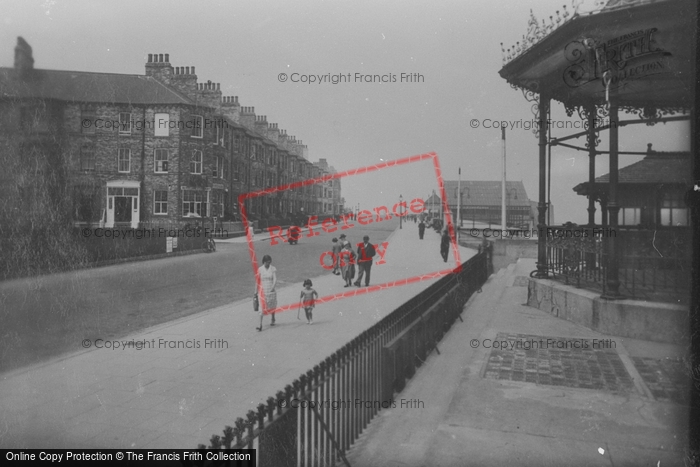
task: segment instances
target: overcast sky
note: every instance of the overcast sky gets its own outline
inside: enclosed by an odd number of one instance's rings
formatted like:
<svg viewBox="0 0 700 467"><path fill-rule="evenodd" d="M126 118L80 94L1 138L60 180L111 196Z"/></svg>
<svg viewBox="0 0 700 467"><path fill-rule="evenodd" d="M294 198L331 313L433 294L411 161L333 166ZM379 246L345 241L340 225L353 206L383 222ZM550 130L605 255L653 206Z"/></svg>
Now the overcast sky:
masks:
<svg viewBox="0 0 700 467"><path fill-rule="evenodd" d="M499 181L501 169L500 130L483 128L483 120L532 120L529 103L497 74L502 66L501 42L512 44L526 34L530 8L538 18L556 14L564 0L463 0L419 2L411 0L291 1L99 1L25 0L0 2L0 66L12 66L16 36L23 36L33 48L36 68L135 74L143 74L147 53L169 53L172 66L195 66L199 81L219 82L224 95L239 95L239 101L307 144L311 162L325 157L339 172L427 152L437 152L444 179L456 180L460 165L463 179ZM387 206L401 194L406 199L428 196L436 185L432 164L422 163L342 181L347 206ZM553 151L552 199L558 221L586 222L587 200L572 193L573 185L587 180L587 156L583 153L556 147ZM538 197L537 139L531 131L515 130L507 132L507 179L522 180L531 199ZM621 150L644 151L650 141L656 150L689 150L688 123L647 126L620 130ZM312 84L290 82L294 73L301 75L351 74L351 82ZM354 74L395 75L396 83L354 83ZM421 73L423 82L400 83L401 73ZM599 155L597 176L607 173L607 158ZM554 105L553 118L567 119L562 107ZM621 156L621 167L636 161L639 157ZM472 118L481 121L480 129L470 128ZM287 73L288 81L280 82L279 73ZM560 136L571 131L555 131ZM606 135L601 142L607 148Z"/></svg>

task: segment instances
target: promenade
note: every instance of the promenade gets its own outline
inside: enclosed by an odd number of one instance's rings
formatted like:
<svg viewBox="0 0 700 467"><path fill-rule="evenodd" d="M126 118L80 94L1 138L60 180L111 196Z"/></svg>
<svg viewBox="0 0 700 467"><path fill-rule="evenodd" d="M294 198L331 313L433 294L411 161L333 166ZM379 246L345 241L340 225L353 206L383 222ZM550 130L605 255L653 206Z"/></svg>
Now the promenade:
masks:
<svg viewBox="0 0 700 467"><path fill-rule="evenodd" d="M683 466L687 446L689 378L682 359L685 349L680 346L604 335L527 306L527 277L535 267L535 259L522 259L492 275L479 294L474 294L462 313L463 323L457 320L439 344L440 354L432 353L396 399L407 401L406 405L380 411L346 456L353 467L472 466Z"/></svg>
<svg viewBox="0 0 700 467"><path fill-rule="evenodd" d="M101 342L90 341L90 348L41 364L0 375L0 447L8 448L194 448L199 444L208 444L208 440L271 396L410 298L434 282L437 277L399 287L388 287L368 294L364 288L344 288L342 279L329 273L312 280L321 297L353 290L357 295L321 304L314 310L314 325L307 325L305 320L297 320L296 308L277 315L277 326L270 328L268 316L262 332L254 331L260 319L252 309L252 299L240 301L115 339L106 335ZM439 255L440 235L429 229L421 242L415 223L406 223L390 236L384 264L373 265L371 286L417 276L430 277L434 272L455 266L452 250L447 264ZM278 305L297 302L301 283L278 290ZM460 246L461 262L466 261L475 251ZM121 348L95 348L95 344L116 346L118 341ZM279 270L292 265L274 264ZM255 241L264 241L264 235L256 235ZM244 237L226 241L242 242Z"/></svg>

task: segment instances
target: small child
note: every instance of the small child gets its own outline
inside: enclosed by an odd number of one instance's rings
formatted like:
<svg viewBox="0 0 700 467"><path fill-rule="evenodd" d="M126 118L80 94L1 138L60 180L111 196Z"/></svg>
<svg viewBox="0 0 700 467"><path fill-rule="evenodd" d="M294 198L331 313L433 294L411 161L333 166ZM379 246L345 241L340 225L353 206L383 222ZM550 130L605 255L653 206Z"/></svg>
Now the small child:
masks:
<svg viewBox="0 0 700 467"><path fill-rule="evenodd" d="M312 282L310 279L306 279L303 284L304 288L301 292L300 298L301 302L300 306L304 305L304 308L307 320L307 324L312 324L312 311L315 305L315 298L318 298L318 294L312 287Z"/></svg>

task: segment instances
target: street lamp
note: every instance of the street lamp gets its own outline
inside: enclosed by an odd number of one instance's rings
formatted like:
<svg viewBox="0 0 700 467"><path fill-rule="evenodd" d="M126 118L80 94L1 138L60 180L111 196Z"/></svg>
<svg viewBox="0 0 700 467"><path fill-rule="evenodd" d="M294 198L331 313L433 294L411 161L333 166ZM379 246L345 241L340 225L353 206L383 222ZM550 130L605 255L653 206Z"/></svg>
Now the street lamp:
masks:
<svg viewBox="0 0 700 467"><path fill-rule="evenodd" d="M400 198L399 196L400 201L399 205L400 211L401 214L399 215L400 223L400 229L402 229L402 196L400 193Z"/></svg>

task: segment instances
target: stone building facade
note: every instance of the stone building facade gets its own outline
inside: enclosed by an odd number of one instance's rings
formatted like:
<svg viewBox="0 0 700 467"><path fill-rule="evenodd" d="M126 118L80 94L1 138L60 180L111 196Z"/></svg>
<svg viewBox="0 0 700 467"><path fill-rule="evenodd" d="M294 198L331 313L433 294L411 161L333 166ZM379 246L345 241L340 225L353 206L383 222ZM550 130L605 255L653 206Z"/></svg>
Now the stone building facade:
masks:
<svg viewBox="0 0 700 467"><path fill-rule="evenodd" d="M102 225L106 227L135 227L159 224L183 225L194 218L240 220L239 195L322 176L329 171L308 161L308 147L263 116L256 115L254 107L241 107L237 96L222 96L219 83L199 82L194 66L172 66L168 54L149 54L144 75L135 75L44 70L34 68L31 46L18 37L14 68L0 68L0 141L4 151L15 154L25 164L37 163L37 177L46 177L48 173L59 173L72 199L74 225ZM252 220L289 219L298 215L337 213L340 198L317 184L248 199L246 210ZM11 174L0 175L0 189L29 190L33 180L13 180ZM331 212L322 208L329 204L335 205Z"/></svg>

